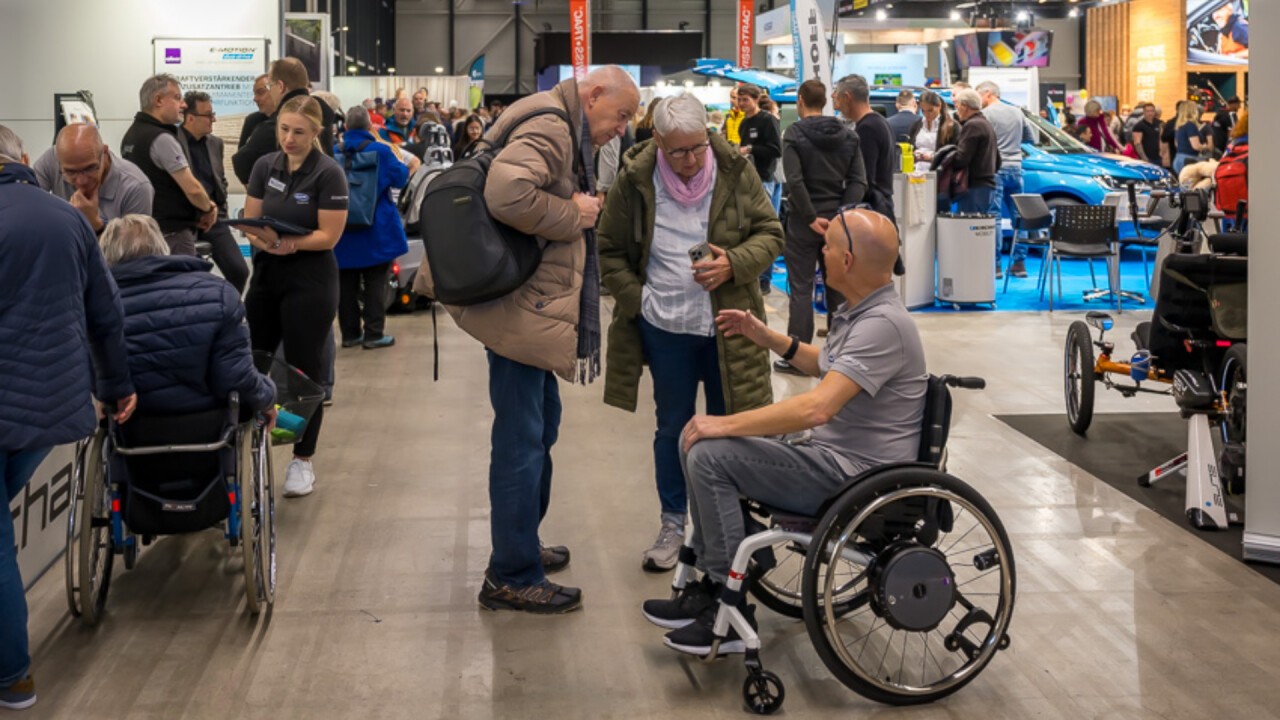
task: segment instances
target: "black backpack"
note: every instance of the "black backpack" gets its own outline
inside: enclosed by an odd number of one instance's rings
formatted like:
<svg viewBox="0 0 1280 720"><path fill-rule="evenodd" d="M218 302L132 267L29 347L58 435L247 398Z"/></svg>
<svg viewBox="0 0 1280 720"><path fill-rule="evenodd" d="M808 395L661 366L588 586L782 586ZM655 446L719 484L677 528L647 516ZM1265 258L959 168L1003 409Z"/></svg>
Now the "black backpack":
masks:
<svg viewBox="0 0 1280 720"><path fill-rule="evenodd" d="M541 261L543 248L539 239L495 220L488 211L484 194L489 169L493 160L519 126L536 116L552 114L573 126L565 111L558 108L541 108L521 117L495 140L483 139L485 148L457 161L433 179L425 193L419 214L421 234L434 286L435 299L447 305L467 306L498 299L516 290L533 275ZM580 155L579 149L574 147L575 158Z"/></svg>

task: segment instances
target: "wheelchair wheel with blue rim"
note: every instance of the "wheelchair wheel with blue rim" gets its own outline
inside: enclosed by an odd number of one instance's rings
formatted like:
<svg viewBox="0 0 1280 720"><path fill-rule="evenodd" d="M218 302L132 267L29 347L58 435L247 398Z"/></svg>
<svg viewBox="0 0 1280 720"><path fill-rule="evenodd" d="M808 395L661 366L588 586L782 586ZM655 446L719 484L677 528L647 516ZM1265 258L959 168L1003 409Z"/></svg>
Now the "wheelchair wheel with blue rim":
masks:
<svg viewBox="0 0 1280 720"><path fill-rule="evenodd" d="M987 501L963 481L926 466L901 464L868 472L833 503L818 527L804 564L803 605L807 631L826 667L846 686L871 700L892 705L929 703L956 692L983 671L998 650L1006 648L1016 589L1013 551L1006 532Z"/></svg>
<svg viewBox="0 0 1280 720"><path fill-rule="evenodd" d="M1069 425L1076 434L1084 435L1091 423L1094 409L1095 363L1092 338L1088 325L1082 321L1075 321L1069 326L1064 353L1064 394Z"/></svg>
<svg viewBox="0 0 1280 720"><path fill-rule="evenodd" d="M73 614L82 617L88 624L96 624L103 616L114 564L114 548L111 524L111 489L106 470L106 429L100 428L93 437L79 443L73 466L73 485L69 517L67 565L68 599Z"/></svg>

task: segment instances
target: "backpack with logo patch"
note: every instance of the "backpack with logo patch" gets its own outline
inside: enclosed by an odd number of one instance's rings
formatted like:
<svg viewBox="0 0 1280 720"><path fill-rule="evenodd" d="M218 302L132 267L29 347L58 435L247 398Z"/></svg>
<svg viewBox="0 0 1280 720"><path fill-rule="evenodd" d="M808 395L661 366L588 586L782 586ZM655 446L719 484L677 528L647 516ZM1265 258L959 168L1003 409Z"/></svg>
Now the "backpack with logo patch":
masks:
<svg viewBox="0 0 1280 720"><path fill-rule="evenodd" d="M349 148L343 142L339 147L342 157L342 163L349 187L348 213L346 228L352 230L366 229L373 226L378 198L379 160L377 151L368 147L375 141L366 140L357 147Z"/></svg>
<svg viewBox="0 0 1280 720"><path fill-rule="evenodd" d="M484 193L489 170L494 159L520 125L537 116L551 114L573 127L569 117L561 108L548 107L535 110L515 121L498 138L481 140L485 147L471 152L432 179L424 194L419 214L420 229L434 287L435 299L447 305L468 306L498 299L516 290L533 275L542 259L542 245L539 239L495 220L488 211Z"/></svg>
<svg viewBox="0 0 1280 720"><path fill-rule="evenodd" d="M1218 207L1228 218L1234 218L1240 201L1248 201L1248 163L1249 151L1247 142L1238 142L1228 147L1228 151L1222 158L1214 174Z"/></svg>

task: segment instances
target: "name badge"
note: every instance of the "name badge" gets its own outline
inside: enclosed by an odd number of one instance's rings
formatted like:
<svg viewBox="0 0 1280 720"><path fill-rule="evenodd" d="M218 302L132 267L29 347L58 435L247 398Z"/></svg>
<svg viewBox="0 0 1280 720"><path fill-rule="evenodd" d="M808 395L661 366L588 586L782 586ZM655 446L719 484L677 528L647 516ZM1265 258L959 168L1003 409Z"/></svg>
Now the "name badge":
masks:
<svg viewBox="0 0 1280 720"><path fill-rule="evenodd" d="M284 182L277 178L269 178L268 183L269 188L278 192L283 192L286 190L286 186Z"/></svg>
<svg viewBox="0 0 1280 720"><path fill-rule="evenodd" d="M294 195L294 199L297 204L304 205L309 204L310 200L310 196L305 193L297 193Z"/></svg>

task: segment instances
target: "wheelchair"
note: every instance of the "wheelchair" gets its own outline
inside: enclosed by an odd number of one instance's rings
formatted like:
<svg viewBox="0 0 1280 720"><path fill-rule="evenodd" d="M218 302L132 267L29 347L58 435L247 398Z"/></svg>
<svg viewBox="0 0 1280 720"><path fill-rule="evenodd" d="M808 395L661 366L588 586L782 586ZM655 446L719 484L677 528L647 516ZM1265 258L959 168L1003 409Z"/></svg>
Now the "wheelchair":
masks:
<svg viewBox="0 0 1280 720"><path fill-rule="evenodd" d="M242 556L247 608L254 615L273 604L276 586L276 543L274 481L269 435L259 419L242 420L238 395L232 392L227 407L176 416L135 415L123 426L106 417L94 435L78 442L73 461L65 559L67 601L71 613L93 625L102 620L116 556L120 555L127 570L134 568L141 546L149 545L157 536L198 532L221 524L232 551Z"/></svg>
<svg viewBox="0 0 1280 720"><path fill-rule="evenodd" d="M971 682L1010 641L1008 633L1016 591L1015 563L1009 537L992 507L975 489L944 471L952 405L949 387L984 388L983 379L930 376L918 462L882 465L853 478L813 516L797 515L750 501L752 514L766 517L772 526L745 538L735 555L713 627L716 638L725 639L731 626L745 642L747 676L742 689L746 709L757 714L775 714L785 701L785 687L779 676L762 668L759 637L737 606L744 591L785 616L804 619L808 634L825 666L845 686L871 700L897 706L927 703L946 697ZM685 544L673 579L673 598L696 579L696 553ZM714 660L718 654L718 639L705 659Z"/></svg>
<svg viewBox="0 0 1280 720"><path fill-rule="evenodd" d="M1143 488L1179 471L1187 474L1185 509L1190 524L1201 530L1225 529L1234 518L1225 507L1223 495L1244 492L1247 376L1247 234L1221 233L1203 237L1208 253L1197 252L1200 242L1181 241L1178 248L1160 261L1160 278L1152 320L1140 323L1132 335L1136 351L1129 363L1113 358L1116 346L1104 337L1114 324L1110 314L1089 311L1084 321L1075 321L1069 326L1064 353L1064 393L1068 422L1075 433L1085 435L1092 421L1096 383L1130 398L1141 392L1173 395L1182 417L1188 421L1187 451L1137 478ZM1215 455L1214 428L1220 438L1221 452ZM1129 378L1133 383L1117 382L1116 378ZM1100 332L1094 341L1090 327Z"/></svg>

